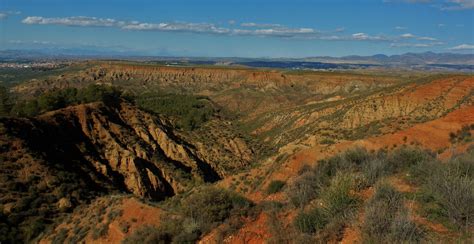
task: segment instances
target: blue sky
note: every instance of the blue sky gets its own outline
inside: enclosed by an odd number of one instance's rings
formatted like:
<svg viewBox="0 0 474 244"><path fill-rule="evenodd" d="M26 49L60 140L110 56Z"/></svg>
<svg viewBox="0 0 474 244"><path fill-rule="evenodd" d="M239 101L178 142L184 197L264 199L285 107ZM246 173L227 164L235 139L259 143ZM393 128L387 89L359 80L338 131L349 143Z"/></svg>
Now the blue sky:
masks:
<svg viewBox="0 0 474 244"><path fill-rule="evenodd" d="M350 1L334 0L271 0L153 0L1 0L0 5L0 49L84 49L131 53L147 55L267 57L290 57L392 54L428 51L474 53L474 0L354 0Z"/></svg>

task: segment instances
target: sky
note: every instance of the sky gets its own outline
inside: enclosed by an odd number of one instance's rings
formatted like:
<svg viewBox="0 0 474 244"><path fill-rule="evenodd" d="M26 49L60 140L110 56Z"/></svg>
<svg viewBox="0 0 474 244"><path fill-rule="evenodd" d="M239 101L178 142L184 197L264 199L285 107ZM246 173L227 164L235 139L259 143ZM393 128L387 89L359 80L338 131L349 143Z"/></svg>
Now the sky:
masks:
<svg viewBox="0 0 474 244"><path fill-rule="evenodd" d="M474 53L474 0L267 0L58 0L0 0L0 50L14 49L25 50L66 50L106 52L156 56L242 57L298 57L364 55L385 54L390 55L411 52L441 52Z"/></svg>

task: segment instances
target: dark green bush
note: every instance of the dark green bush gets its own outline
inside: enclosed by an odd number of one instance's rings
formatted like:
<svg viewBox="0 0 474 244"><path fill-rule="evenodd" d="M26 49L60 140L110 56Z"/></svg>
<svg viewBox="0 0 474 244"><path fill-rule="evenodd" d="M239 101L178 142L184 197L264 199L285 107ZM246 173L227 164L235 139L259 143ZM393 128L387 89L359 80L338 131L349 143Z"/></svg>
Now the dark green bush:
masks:
<svg viewBox="0 0 474 244"><path fill-rule="evenodd" d="M266 191L267 194L274 194L281 191L281 189L285 186L285 182L279 180L275 180L271 182L270 183L267 188Z"/></svg>

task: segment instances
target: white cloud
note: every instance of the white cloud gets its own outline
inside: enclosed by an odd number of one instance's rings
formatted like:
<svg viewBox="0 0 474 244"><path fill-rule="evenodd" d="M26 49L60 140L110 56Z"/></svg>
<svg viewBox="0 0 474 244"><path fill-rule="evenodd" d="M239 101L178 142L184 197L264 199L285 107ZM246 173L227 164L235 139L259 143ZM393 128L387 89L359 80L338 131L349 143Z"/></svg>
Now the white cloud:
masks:
<svg viewBox="0 0 474 244"><path fill-rule="evenodd" d="M474 50L474 45L466 44L462 44L457 46L449 48L447 49L451 50Z"/></svg>
<svg viewBox="0 0 474 244"><path fill-rule="evenodd" d="M435 41L438 39L431 37L417 37L417 40L431 41Z"/></svg>
<svg viewBox="0 0 474 244"><path fill-rule="evenodd" d="M354 33L356 34L352 34L351 38L349 38L350 40L365 41L387 41L389 38L384 37L379 35L373 36L369 35L365 33Z"/></svg>
<svg viewBox="0 0 474 244"><path fill-rule="evenodd" d="M17 15L21 13L22 12L16 11L0 11L0 20L6 19L10 16L13 15Z"/></svg>
<svg viewBox="0 0 474 244"><path fill-rule="evenodd" d="M441 28L446 27L446 24L443 24L441 23L437 25L439 26L437 27Z"/></svg>
<svg viewBox="0 0 474 244"><path fill-rule="evenodd" d="M254 34L259 35L261 35L282 36L283 37L288 36L288 37L296 35L305 35L317 33L314 29L310 28L270 28L268 29L258 29L254 31Z"/></svg>
<svg viewBox="0 0 474 244"><path fill-rule="evenodd" d="M267 28L282 27L282 25L278 24L265 24L249 22L245 22L247 23L242 23L241 26L244 27L262 28Z"/></svg>
<svg viewBox="0 0 474 244"><path fill-rule="evenodd" d="M334 35L330 35L332 36L321 36L319 39L323 40L334 41L340 40L344 40L344 38L340 36Z"/></svg>
<svg viewBox="0 0 474 244"><path fill-rule="evenodd" d="M21 23L33 25L58 25L84 27L113 27L125 30L138 31L152 31L175 32L186 32L199 33L216 34L239 35L269 36L295 38L304 37L317 34L319 32L311 28L291 28L276 24L267 24L245 23L240 25L246 27L251 27L251 29L232 29L216 26L218 25L207 23L192 23L182 22L160 23L144 23L136 21L124 21L108 18L102 18L81 16L60 18L48 18L36 16L31 16L24 19Z"/></svg>
<svg viewBox="0 0 474 244"><path fill-rule="evenodd" d="M369 38L369 36L367 34L363 33L354 33L356 34L352 34L353 39L358 40L365 40Z"/></svg>
<svg viewBox="0 0 474 244"><path fill-rule="evenodd" d="M27 24L50 25L61 25L70 26L93 27L119 27L123 26L127 24L126 22L108 18L101 18L81 16L60 18L47 18L36 16L31 16L22 20L22 23Z"/></svg>
<svg viewBox="0 0 474 244"><path fill-rule="evenodd" d="M23 19L22 23L30 25L54 25L76 27L95 27L114 28L129 31L146 31L169 32L180 32L236 36L250 36L269 37L293 39L319 40L334 41L359 41L382 42L386 41L397 42L402 39L411 38L424 41L435 41L435 38L427 37L418 37L413 34L407 33L400 36L386 36L382 34L373 35L362 32L351 34L343 34L345 28L339 28L332 31L323 32L312 28L302 27L290 27L279 24L259 24L250 22L239 24L240 28L234 27L237 22L233 21L228 23L225 27L210 23L169 22L155 23L151 23L135 21L127 21L110 18L105 18L81 16L77 16L57 18L53 18L37 16L30 16Z"/></svg>
<svg viewBox="0 0 474 244"><path fill-rule="evenodd" d="M218 27L213 24L201 23L194 23L178 22L173 23L157 23L159 24L151 23L133 23L124 25L119 27L125 30L146 31L184 32L204 33L217 34L226 34L230 32L230 30L226 28L222 28Z"/></svg>
<svg viewBox="0 0 474 244"><path fill-rule="evenodd" d="M57 44L57 43L49 41L34 40L30 41L16 40L9 40L8 43L13 44L17 44L24 45L28 44L43 45L53 45Z"/></svg>
<svg viewBox="0 0 474 244"><path fill-rule="evenodd" d="M415 38L416 36L410 33L406 33L401 35L400 36L400 37L405 38Z"/></svg>
<svg viewBox="0 0 474 244"><path fill-rule="evenodd" d="M395 29L398 30L406 30L407 28L408 27L400 26L396 26Z"/></svg>
<svg viewBox="0 0 474 244"><path fill-rule="evenodd" d="M390 46L392 48L427 48L445 44L442 42L432 42L430 43L391 43Z"/></svg>

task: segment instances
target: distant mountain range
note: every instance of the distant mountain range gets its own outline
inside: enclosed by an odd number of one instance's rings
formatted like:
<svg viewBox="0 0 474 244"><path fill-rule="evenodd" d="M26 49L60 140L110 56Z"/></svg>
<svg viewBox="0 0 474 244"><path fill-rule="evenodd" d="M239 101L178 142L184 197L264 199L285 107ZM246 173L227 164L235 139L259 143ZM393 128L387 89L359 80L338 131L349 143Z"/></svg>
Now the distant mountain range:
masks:
<svg viewBox="0 0 474 244"><path fill-rule="evenodd" d="M8 50L0 51L0 62L19 61L31 61L57 59L120 59L150 61L158 61L177 62L177 64L189 63L194 64L204 64L229 65L240 65L254 67L279 68L300 69L347 69L360 68L383 67L402 68L428 70L458 70L470 72L474 72L474 54L440 53L429 52L417 53L409 53L388 56L383 54L379 54L370 56L361 56L355 55L340 57L331 57L327 56L300 58L246 58L230 57L226 58L200 57L180 57L147 55L142 53L107 51L81 49L48 49L44 50Z"/></svg>
<svg viewBox="0 0 474 244"><path fill-rule="evenodd" d="M407 53L399 55L394 55L388 56L383 54L379 54L371 56L347 56L338 58L330 57L310 57L303 60L310 61L336 63L356 63L373 64L388 65L386 64L395 65L410 65L433 64L445 64L468 65L474 65L474 54L467 54L445 53L423 52L425 53Z"/></svg>

